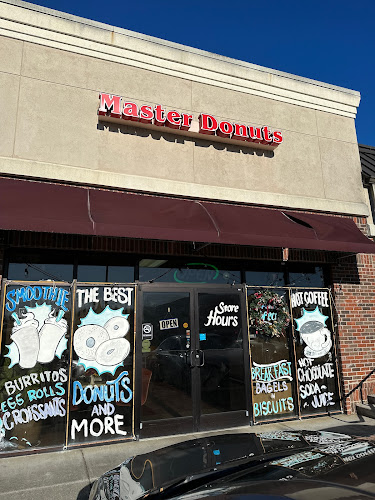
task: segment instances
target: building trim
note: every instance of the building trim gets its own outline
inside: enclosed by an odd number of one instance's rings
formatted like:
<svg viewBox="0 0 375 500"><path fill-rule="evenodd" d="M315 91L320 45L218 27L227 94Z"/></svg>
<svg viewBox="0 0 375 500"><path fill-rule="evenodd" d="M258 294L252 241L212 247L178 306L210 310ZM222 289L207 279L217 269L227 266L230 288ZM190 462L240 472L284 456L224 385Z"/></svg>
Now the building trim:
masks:
<svg viewBox="0 0 375 500"><path fill-rule="evenodd" d="M195 198L251 204L262 206L301 209L334 213L359 216L368 216L369 212L366 203L349 202L326 199L257 191L199 184L166 179L108 172L108 171L95 170L23 159L0 157L0 174L61 181L65 183L67 178L72 183L123 189L134 191L146 192Z"/></svg>
<svg viewBox="0 0 375 500"><path fill-rule="evenodd" d="M35 5L19 0L1 0L0 35L84 55L148 70L159 73L236 91L352 118L355 118L360 99L360 92L339 87L222 56L115 27L81 18Z"/></svg>

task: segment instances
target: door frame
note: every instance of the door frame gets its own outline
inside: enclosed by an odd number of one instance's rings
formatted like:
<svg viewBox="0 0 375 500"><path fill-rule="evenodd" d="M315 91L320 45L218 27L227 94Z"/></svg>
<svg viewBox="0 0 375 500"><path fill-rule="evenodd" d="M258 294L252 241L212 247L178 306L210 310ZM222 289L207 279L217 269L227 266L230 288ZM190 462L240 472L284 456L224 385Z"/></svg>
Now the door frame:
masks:
<svg viewBox="0 0 375 500"><path fill-rule="evenodd" d="M197 400L196 391L196 384L192 375L192 417L185 417L157 420L159 421L141 422L141 415L142 374L142 325L143 321L144 293L189 293L190 309L190 328L192 332L195 325L191 324L194 320L193 314L194 302L193 286L180 285L172 283L143 283L138 285L137 311L136 324L135 349L135 387L134 404L135 408L134 417L135 436L140 437L151 437L159 435L169 435L193 432L195 428L195 418L197 411L195 405ZM195 339L193 345L193 336L191 333L191 350L195 343ZM156 432L154 427L157 427Z"/></svg>
<svg viewBox="0 0 375 500"><path fill-rule="evenodd" d="M137 298L135 348L135 382L134 405L134 431L137 438L161 435L169 435L192 432L198 432L202 430L200 401L201 402L199 365L192 366L192 419L185 417L170 419L164 419L157 421L141 422L142 365L142 351L141 347L142 339L143 308L144 304L143 293L190 293L190 308L191 352L199 350L199 317L198 294L204 292L218 295L228 293L240 293L241 310L240 318L242 325L244 376L246 405L245 416L239 425L252 425L252 394L250 384L250 356L247 317L247 309L246 288L243 284L231 285L156 283L140 283L137 287ZM238 412L224 412L204 416L205 423L204 430L225 428L226 427L235 426L234 420L238 417ZM152 422L157 423L157 434L151 429L153 426Z"/></svg>

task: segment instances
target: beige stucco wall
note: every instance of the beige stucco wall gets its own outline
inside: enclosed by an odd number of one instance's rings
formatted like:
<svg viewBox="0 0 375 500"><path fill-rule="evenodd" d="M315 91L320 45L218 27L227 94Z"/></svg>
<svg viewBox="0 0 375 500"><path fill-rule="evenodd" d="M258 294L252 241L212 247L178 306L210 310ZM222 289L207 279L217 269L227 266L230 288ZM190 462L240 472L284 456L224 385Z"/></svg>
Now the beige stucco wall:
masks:
<svg viewBox="0 0 375 500"><path fill-rule="evenodd" d="M8 20L0 20L0 104L2 112L0 143L0 172L4 173L214 199L365 215L367 211L361 183L360 166L354 119L359 100L359 93L255 67L166 42L162 46L150 38L135 41L125 33L111 33L116 45L107 40L111 29L86 24L69 16L58 18L50 11L17 1L0 2ZM144 104L162 104L166 108L195 114L206 112L226 120L281 129L285 140L274 152L221 144L174 134L168 130L152 131L129 126L98 122L99 91L117 94ZM135 54L140 43L144 58L154 58L146 63L131 57L130 48ZM217 75L212 60L217 57ZM43 34L37 30L43 25Z"/></svg>

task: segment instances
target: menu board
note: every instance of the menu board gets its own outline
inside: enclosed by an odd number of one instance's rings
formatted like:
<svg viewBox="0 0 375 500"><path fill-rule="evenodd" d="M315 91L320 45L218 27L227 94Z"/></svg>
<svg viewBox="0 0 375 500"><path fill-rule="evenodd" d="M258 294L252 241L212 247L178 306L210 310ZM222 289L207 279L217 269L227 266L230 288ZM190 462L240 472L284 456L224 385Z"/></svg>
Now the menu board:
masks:
<svg viewBox="0 0 375 500"><path fill-rule="evenodd" d="M302 415L328 412L341 409L336 366L332 316L328 289L292 289L290 293L291 308L297 340L296 345L297 374L299 385L299 396Z"/></svg>
<svg viewBox="0 0 375 500"><path fill-rule="evenodd" d="M72 362L69 417L69 445L89 442L108 441L122 439L132 436L133 382L134 318L135 287L125 284L108 285L96 284L80 284L76 287L72 340Z"/></svg>
<svg viewBox="0 0 375 500"><path fill-rule="evenodd" d="M4 286L2 310L3 308L0 366L0 451L14 451L51 446L63 446L65 439L67 404L66 405L69 364L69 344L71 317L71 285L52 282L22 283L12 282Z"/></svg>
<svg viewBox="0 0 375 500"><path fill-rule="evenodd" d="M251 375L253 398L253 416L255 421L270 420L295 416L298 410L295 397L296 391L295 372L292 361L290 326L290 315L284 289L265 289L248 289L248 307L251 355Z"/></svg>

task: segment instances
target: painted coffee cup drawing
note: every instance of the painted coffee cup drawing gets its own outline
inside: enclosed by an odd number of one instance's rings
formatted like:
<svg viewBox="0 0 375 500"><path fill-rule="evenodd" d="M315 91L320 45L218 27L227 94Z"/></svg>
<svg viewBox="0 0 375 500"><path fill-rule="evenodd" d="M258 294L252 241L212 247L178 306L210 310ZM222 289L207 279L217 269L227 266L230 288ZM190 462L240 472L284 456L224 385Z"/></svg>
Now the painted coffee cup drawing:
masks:
<svg viewBox="0 0 375 500"><path fill-rule="evenodd" d="M321 313L318 306L314 310L310 311L302 308L302 317L294 319L298 327L296 328L300 335L301 341L305 343L304 354L307 358L319 358L327 354L330 350L332 346L332 337L330 331L325 324L328 318L328 317Z"/></svg>
<svg viewBox="0 0 375 500"><path fill-rule="evenodd" d="M308 321L301 327L300 332L301 339L305 342L306 346L304 350L305 357L316 358L321 357L328 353L332 346L331 334L324 324L317 321Z"/></svg>

